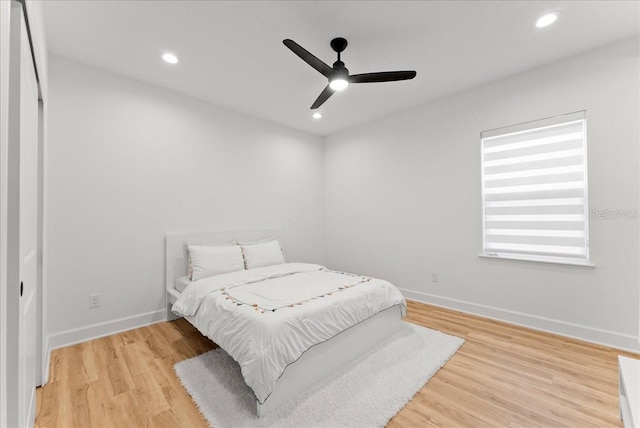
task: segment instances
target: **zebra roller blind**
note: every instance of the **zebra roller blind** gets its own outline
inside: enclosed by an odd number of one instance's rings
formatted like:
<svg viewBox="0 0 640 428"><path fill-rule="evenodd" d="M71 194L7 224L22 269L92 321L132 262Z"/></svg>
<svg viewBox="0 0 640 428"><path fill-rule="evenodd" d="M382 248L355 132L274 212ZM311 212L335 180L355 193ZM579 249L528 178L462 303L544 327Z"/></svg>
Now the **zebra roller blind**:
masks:
<svg viewBox="0 0 640 428"><path fill-rule="evenodd" d="M481 134L482 150L483 252L485 256L574 264L589 264L587 183L586 127L585 111L486 132Z"/></svg>

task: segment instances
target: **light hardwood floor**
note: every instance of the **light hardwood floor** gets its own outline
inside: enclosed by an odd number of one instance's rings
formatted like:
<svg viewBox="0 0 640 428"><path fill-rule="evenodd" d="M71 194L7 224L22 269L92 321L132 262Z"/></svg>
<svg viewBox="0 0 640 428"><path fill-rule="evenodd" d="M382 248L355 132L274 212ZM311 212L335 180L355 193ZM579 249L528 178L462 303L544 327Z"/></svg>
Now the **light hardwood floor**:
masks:
<svg viewBox="0 0 640 428"><path fill-rule="evenodd" d="M618 412L617 351L607 348L419 303L409 302L408 321L464 338L466 342L449 361L389 423L388 427L621 427ZM202 336L185 320L160 323L54 351L51 360L49 384L37 390L37 427L207 427L206 423L174 374L173 364L217 347ZM637 358L634 354L622 353Z"/></svg>

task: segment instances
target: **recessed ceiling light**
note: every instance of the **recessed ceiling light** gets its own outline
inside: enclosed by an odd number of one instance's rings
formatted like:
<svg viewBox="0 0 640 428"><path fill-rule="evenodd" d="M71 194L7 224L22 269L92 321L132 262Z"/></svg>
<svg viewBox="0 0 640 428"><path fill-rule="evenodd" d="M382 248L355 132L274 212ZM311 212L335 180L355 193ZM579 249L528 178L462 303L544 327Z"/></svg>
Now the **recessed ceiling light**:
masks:
<svg viewBox="0 0 640 428"><path fill-rule="evenodd" d="M312 116L314 119L318 119L322 118L322 114L318 112L314 112Z"/></svg>
<svg viewBox="0 0 640 428"><path fill-rule="evenodd" d="M544 15L537 19L535 25L537 28L541 28L546 27L554 23L558 18L558 14L556 13L549 13Z"/></svg>
<svg viewBox="0 0 640 428"><path fill-rule="evenodd" d="M162 57L164 61L171 64L175 64L178 63L178 59L174 54L170 53L164 53Z"/></svg>

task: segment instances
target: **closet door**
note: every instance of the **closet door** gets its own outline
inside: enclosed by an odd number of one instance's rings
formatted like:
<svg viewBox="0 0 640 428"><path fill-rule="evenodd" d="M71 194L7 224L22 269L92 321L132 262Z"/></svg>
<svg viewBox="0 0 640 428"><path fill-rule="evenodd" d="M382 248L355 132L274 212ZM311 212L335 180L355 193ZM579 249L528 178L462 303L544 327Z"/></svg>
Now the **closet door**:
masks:
<svg viewBox="0 0 640 428"><path fill-rule="evenodd" d="M14 403L8 403L8 412L18 411L12 418L19 427L33 427L35 417L36 331L38 250L37 246L38 216L38 87L21 3L12 2L11 14L10 58L9 133L8 228L14 235L7 242L8 254L15 254L14 263L8 263L8 304L17 307L17 311L11 311L14 315L8 317L7 334L13 336L12 342L17 345L14 349L8 347L7 352L14 352L15 370L14 384L8 385L9 393L15 391Z"/></svg>

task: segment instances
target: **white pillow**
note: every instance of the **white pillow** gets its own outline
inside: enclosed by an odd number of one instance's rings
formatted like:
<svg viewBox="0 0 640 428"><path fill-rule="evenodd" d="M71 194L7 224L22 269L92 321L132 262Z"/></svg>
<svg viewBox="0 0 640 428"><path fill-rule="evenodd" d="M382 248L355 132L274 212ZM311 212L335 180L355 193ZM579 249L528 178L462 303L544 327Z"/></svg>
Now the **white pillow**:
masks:
<svg viewBox="0 0 640 428"><path fill-rule="evenodd" d="M203 278L230 272L239 271L244 269L244 262L241 248L237 245L209 246L188 245L189 257L191 261L191 268L190 281L196 281Z"/></svg>
<svg viewBox="0 0 640 428"><path fill-rule="evenodd" d="M278 240L274 240L250 245L241 245L245 268L249 269L286 263Z"/></svg>
<svg viewBox="0 0 640 428"><path fill-rule="evenodd" d="M185 243L185 248L187 252L187 260L188 264L187 269L187 276L190 282L191 281L193 269L191 255L189 251L189 246L198 246L202 247L205 246L209 247L216 246L216 247L233 245L238 245L238 242L234 240L226 242L220 243L194 244Z"/></svg>

